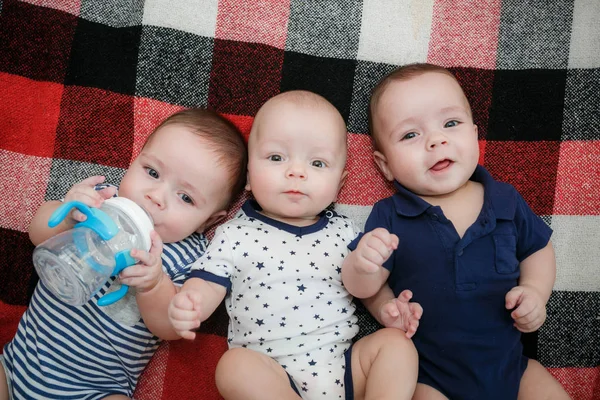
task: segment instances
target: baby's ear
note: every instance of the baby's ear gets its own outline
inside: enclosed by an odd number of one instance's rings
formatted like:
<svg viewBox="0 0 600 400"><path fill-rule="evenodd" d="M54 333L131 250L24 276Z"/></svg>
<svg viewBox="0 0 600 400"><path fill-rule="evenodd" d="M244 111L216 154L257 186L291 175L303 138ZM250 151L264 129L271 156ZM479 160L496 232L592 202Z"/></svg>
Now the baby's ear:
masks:
<svg viewBox="0 0 600 400"><path fill-rule="evenodd" d="M247 175L245 189L247 191L251 191L251 189L249 173L247 171Z"/></svg>
<svg viewBox="0 0 600 400"><path fill-rule="evenodd" d="M348 171L346 170L344 170L341 176L337 191L336 198L333 200L336 201L338 200L339 193L341 189L345 183L348 175Z"/></svg>
<svg viewBox="0 0 600 400"><path fill-rule="evenodd" d="M373 154L374 160L380 170L384 176L387 180L391 181L395 180L388 165L387 159L384 154L376 150Z"/></svg>

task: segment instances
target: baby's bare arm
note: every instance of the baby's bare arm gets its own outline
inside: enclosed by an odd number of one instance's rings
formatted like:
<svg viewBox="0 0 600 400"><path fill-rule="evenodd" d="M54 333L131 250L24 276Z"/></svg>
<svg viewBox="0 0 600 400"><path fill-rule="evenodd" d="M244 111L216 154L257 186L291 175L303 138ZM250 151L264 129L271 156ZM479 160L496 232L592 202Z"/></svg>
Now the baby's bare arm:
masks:
<svg viewBox="0 0 600 400"><path fill-rule="evenodd" d="M63 202L58 201L48 201L41 205L36 212L29 226L29 236L32 243L36 246L49 238L67 230L73 228L74 224L70 218L65 218L60 224L53 228L48 227L48 222L51 215Z"/></svg>
<svg viewBox="0 0 600 400"><path fill-rule="evenodd" d="M143 320L150 331L155 335L162 339L169 340L178 339L181 337L176 334L171 325L168 318L168 308L171 300L180 289L165 274L155 287L146 292L140 292L136 294L136 300Z"/></svg>
<svg viewBox="0 0 600 400"><path fill-rule="evenodd" d="M381 286L379 291L373 296L362 300L363 303L372 316L375 317L380 324L384 325L383 321L381 321L381 317L380 312L381 308L384 304L396 299L393 292L387 283L386 283Z"/></svg>
<svg viewBox="0 0 600 400"><path fill-rule="evenodd" d="M556 277L556 263L554 251L551 242L548 242L547 246L531 255L520 263L521 275L519 281L519 286L528 286L537 290L546 304L551 294Z"/></svg>
<svg viewBox="0 0 600 400"><path fill-rule="evenodd" d="M371 296L379 290L389 275L389 271L383 267L379 267L375 272L369 273L361 272L357 266L359 256L355 249L345 259L342 268L342 281L349 293L358 298L366 298Z"/></svg>
<svg viewBox="0 0 600 400"><path fill-rule="evenodd" d="M522 332L531 332L536 330L545 322L546 316L546 305L551 294L555 279L556 271L554 252L551 244L549 242L546 247L529 256L521 264L521 276L519 280L519 284L510 290L505 297L506 309L511 310L511 316L515 322L515 327Z"/></svg>
<svg viewBox="0 0 600 400"><path fill-rule="evenodd" d="M389 271L383 267L383 263L388 260L393 251L397 248L398 242L397 236L389 233L385 228L377 228L365 234L360 240L355 250L353 251L345 258L342 269L342 280L347 290L354 296L358 298L367 298L376 294L387 279L389 275Z"/></svg>
<svg viewBox="0 0 600 400"><path fill-rule="evenodd" d="M172 328L178 337L189 339L195 339L195 331L200 325L204 321L211 315L227 294L226 288L218 284L198 278L189 278L175 296L171 300L167 310L168 319Z"/></svg>
<svg viewBox="0 0 600 400"><path fill-rule="evenodd" d="M166 340L173 340L182 338L174 328L169 318L169 307L176 295L183 291L190 291L198 295L200 308L195 310L201 323L210 316L218 306L224 298L226 294L226 290L223 286L197 278L189 278L181 288L177 287L166 275L162 279L152 290L136 294L137 303L145 323L150 331L157 336Z"/></svg>

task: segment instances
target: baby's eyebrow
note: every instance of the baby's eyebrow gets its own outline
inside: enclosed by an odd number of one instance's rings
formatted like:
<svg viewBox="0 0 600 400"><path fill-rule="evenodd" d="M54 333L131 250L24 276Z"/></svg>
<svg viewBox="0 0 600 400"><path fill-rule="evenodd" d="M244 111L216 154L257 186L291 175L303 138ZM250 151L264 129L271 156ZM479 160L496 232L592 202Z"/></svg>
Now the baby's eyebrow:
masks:
<svg viewBox="0 0 600 400"><path fill-rule="evenodd" d="M158 158L150 154L142 152L140 155L141 157L146 159L154 164L155 164L161 169L165 168L164 167L164 163Z"/></svg>
<svg viewBox="0 0 600 400"><path fill-rule="evenodd" d="M443 113L452 112L456 112L467 113L467 111L465 108L458 106L447 106L449 107L445 107L440 110Z"/></svg>
<svg viewBox="0 0 600 400"><path fill-rule="evenodd" d="M191 195L194 199L196 203L201 203L205 204L206 200L202 193L198 188L187 181L185 180L179 180L179 185L185 190L191 194Z"/></svg>

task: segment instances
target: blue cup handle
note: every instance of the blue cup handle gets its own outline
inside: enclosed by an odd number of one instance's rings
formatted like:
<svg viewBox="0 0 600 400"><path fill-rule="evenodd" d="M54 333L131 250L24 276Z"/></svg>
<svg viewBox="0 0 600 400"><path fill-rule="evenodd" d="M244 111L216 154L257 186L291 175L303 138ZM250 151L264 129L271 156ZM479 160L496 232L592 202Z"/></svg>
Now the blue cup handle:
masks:
<svg viewBox="0 0 600 400"><path fill-rule="evenodd" d="M97 302L98 306L107 306L112 304L118 301L123 298L126 294L128 290L129 286L124 284L123 283L118 290L108 293L99 298Z"/></svg>
<svg viewBox="0 0 600 400"><path fill-rule="evenodd" d="M121 284L121 287L117 290L113 292L107 293L97 300L97 304L100 306L106 306L112 304L116 302L125 296L128 290L129 286L125 284ZM135 259L131 256L129 250L125 250L120 252L115 255L116 266L113 275L118 275L123 269L136 263Z"/></svg>
<svg viewBox="0 0 600 400"><path fill-rule="evenodd" d="M103 240L107 241L113 238L118 232L118 227L114 221L104 212L99 209L90 207L83 203L78 201L71 201L63 204L56 209L49 218L48 226L52 228L55 227L62 222L73 208L77 208L81 212L87 217L85 221L75 224L74 228L88 228L95 232ZM108 293L101 297L97 302L99 306L104 306L112 304L121 299L128 292L128 285L123 285L116 291ZM131 265L135 264L135 260L130 256L129 251L122 251L115 255L116 266L113 272L112 276L118 275L123 269Z"/></svg>
<svg viewBox="0 0 600 400"><path fill-rule="evenodd" d="M75 228L86 227L92 230L98 234L100 238L106 241L112 239L118 232L118 228L116 224L106 213L99 209L90 207L79 201L71 201L63 204L56 209L49 218L48 226L52 228L55 227L62 222L73 208L77 208L82 213L87 216L86 220L75 225Z"/></svg>

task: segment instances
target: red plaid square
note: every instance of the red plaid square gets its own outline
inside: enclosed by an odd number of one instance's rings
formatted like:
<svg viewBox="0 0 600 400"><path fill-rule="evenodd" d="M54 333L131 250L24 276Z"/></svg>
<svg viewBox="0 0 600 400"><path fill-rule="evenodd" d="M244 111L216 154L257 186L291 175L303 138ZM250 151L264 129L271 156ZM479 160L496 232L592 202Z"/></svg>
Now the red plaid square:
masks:
<svg viewBox="0 0 600 400"><path fill-rule="evenodd" d="M74 86L66 87L64 92L56 142L54 157L105 165L121 168L127 168L131 159L133 144L134 123L133 118L133 97L98 89L83 87Z"/></svg>
<svg viewBox="0 0 600 400"><path fill-rule="evenodd" d="M3 167L3 172L0 176L0 187L3 193L10 193L10 196L6 195L0 196L0 226L23 232L27 232L30 223L38 207L43 203L48 182L52 162L50 158L35 157L9 151L0 150L0 163Z"/></svg>
<svg viewBox="0 0 600 400"><path fill-rule="evenodd" d="M245 2L233 0L220 0L219 4L215 34L215 38L236 41L254 42L266 44L281 49L285 49L290 9L289 0L281 1L260 0Z"/></svg>
<svg viewBox="0 0 600 400"><path fill-rule="evenodd" d="M501 8L501 0L495 0L478 3L475 8L470 0L458 0L450 2L435 1L433 8L433 14L428 56L428 62L448 67L457 65L467 67L472 67L493 70L496 66L496 53L498 42Z"/></svg>
<svg viewBox="0 0 600 400"><path fill-rule="evenodd" d="M25 2L39 6L46 7L67 12L76 16L78 16L80 12L81 4L82 0L63 0L59 1L53 0L22 0Z"/></svg>
<svg viewBox="0 0 600 400"><path fill-rule="evenodd" d="M510 142L486 141L485 165L495 179L512 184L521 194L535 213L539 215L550 215L553 211L557 166L560 148L560 142Z"/></svg>
<svg viewBox="0 0 600 400"><path fill-rule="evenodd" d="M564 215L600 215L600 141L565 141L560 144L560 153L556 181L556 194L553 214Z"/></svg>
<svg viewBox="0 0 600 400"><path fill-rule="evenodd" d="M40 82L14 75L0 73L0 118L1 136L0 147L4 149L25 154L43 157L51 157L54 151L55 137L60 111L60 104L63 91L63 85L50 82Z"/></svg>

